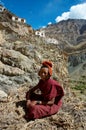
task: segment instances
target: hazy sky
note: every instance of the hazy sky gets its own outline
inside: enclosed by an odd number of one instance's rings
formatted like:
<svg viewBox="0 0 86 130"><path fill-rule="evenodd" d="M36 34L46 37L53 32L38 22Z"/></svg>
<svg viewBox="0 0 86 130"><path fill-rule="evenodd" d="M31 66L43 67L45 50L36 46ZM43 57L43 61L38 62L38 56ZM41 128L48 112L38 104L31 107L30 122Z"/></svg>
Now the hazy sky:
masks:
<svg viewBox="0 0 86 130"><path fill-rule="evenodd" d="M35 29L37 29L41 27L47 26L49 24L58 22L62 20L64 20L69 18L86 19L86 0L0 0L0 3L4 5L5 7L6 8L16 15L21 18L25 18L27 23L28 24L29 24Z"/></svg>

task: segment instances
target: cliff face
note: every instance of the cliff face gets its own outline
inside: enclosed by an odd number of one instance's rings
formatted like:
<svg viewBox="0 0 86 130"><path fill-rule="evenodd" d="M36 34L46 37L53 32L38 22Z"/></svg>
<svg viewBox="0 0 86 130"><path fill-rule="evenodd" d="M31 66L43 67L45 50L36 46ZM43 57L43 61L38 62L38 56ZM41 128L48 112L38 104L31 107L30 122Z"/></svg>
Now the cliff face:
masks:
<svg viewBox="0 0 86 130"><path fill-rule="evenodd" d="M31 33L33 32L33 30L31 26L26 24L27 23L25 23L23 18L20 18L14 14L9 11L10 10L5 9L1 12L0 13L0 30L4 31L4 29L6 34L10 39L11 40L17 38L19 38L21 36L26 36ZM4 7L2 6L1 6L2 8Z"/></svg>
<svg viewBox="0 0 86 130"><path fill-rule="evenodd" d="M84 96L83 99L80 97L77 98L77 93L73 93L70 89L69 79L68 64L68 58L69 54L66 50L68 49L63 49L63 45L67 47L73 47L75 44L71 45L70 46L69 41L70 37L67 44L67 38L66 36L66 41L64 35L66 35L64 30L61 34L61 31L63 27L63 24L65 29L67 24L66 21L57 25L52 25L52 26L45 29L45 37L40 37L35 35L35 32L30 25L26 25L25 23L21 23L16 21L12 21L12 15L16 16L7 10L4 10L4 12L0 12L0 129L4 130L30 130L35 129L33 130L41 129L45 130L49 129L62 130L77 130L81 129L84 130L86 129L85 120L86 122L85 115L85 107L86 105L84 101ZM34 85L38 83L38 72L41 65L41 62L46 59L51 60L53 63L53 73L52 77L58 81L60 82L64 89L65 93L65 95L63 99L63 104L62 108L60 112L56 114L46 118L37 120L31 122L27 122L23 117L25 113L25 94L27 90L29 90L31 85ZM72 57L70 57L70 64L74 63ZM81 34L76 33L78 34L76 35L82 35L84 31L81 31ZM82 53L84 49L79 53L80 54ZM56 32L56 28L60 31L58 32L57 30ZM71 48L73 49L73 54L75 48ZM70 40L71 44L72 44L73 40L72 41ZM55 26L57 26L55 28L51 28ZM57 39L56 36L60 36ZM56 44L53 43L53 41L54 40ZM80 52L80 48L79 46L79 51L77 52ZM51 41L51 36L53 39ZM84 66L84 71L85 69L85 64ZM80 47L81 45L79 41ZM59 27L61 30L58 29Z"/></svg>

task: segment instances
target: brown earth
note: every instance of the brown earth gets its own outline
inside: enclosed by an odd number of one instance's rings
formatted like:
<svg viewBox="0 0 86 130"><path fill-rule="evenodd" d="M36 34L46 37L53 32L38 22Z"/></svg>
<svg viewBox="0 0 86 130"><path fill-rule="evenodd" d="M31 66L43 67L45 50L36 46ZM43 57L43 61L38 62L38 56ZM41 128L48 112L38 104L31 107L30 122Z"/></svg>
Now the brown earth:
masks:
<svg viewBox="0 0 86 130"><path fill-rule="evenodd" d="M27 121L24 119L25 111L25 94L26 92L29 88L29 84L24 84L26 85L21 86L17 91L15 95L12 95L12 93L8 94L10 95L2 101L0 103L0 130L39 130L37 129L44 130L85 130L86 128L86 103L82 99L77 97L77 95L73 93L73 94L69 96L69 95L64 96L63 101L63 105L59 112L56 114L49 117L44 118L40 119L37 119L33 121Z"/></svg>

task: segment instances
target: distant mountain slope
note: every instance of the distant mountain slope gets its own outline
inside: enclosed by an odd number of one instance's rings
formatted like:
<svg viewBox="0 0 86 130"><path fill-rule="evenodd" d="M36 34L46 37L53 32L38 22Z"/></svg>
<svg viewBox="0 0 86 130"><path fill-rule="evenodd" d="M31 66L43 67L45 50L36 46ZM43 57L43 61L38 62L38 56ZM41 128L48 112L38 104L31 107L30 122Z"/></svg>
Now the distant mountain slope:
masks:
<svg viewBox="0 0 86 130"><path fill-rule="evenodd" d="M60 45L64 40L64 42L68 41L66 42L72 45L76 45L82 43L80 42L85 42L86 40L86 20L80 19L79 20L75 19L70 19L68 20L59 22L59 23L49 25L45 28L41 30L44 30L45 31L45 35L51 37L52 37L60 41Z"/></svg>
<svg viewBox="0 0 86 130"><path fill-rule="evenodd" d="M78 69L78 65L82 63L83 63L83 65L86 60L86 20L80 19L68 19L70 20L62 21L56 24L52 24L43 29L40 29L45 31L45 36L48 37L56 39L58 41L58 45L56 46L58 46L63 50L68 53L69 57L69 68L70 72L71 72L75 71L74 67L75 69L76 65ZM74 73L77 77L77 73L74 72ZM85 73L83 74L86 74L86 69L85 67ZM81 75L80 71L79 70L79 75ZM71 69L72 67L72 71Z"/></svg>

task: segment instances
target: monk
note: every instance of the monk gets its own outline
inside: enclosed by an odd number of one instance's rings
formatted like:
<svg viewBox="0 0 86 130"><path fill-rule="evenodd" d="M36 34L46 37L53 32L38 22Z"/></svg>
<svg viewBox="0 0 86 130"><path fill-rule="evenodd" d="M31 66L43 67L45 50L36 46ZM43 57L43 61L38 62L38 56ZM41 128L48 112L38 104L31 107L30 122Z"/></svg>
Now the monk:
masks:
<svg viewBox="0 0 86 130"><path fill-rule="evenodd" d="M39 75L41 79L40 79L38 84L34 87L29 90L26 94L26 98L27 102L26 105L27 111L25 117L30 120L37 119L44 117L49 116L58 112L59 108L60 109L62 105L62 97L64 96L64 92L63 89L59 83L51 78L52 74L52 62L50 61L45 61L43 62L38 74ZM41 94L36 94L35 92L38 88L41 92Z"/></svg>

